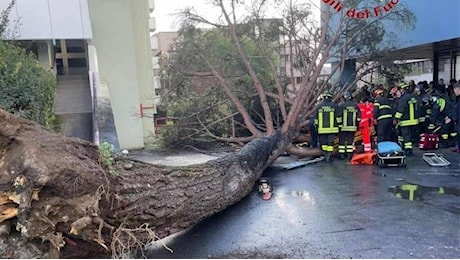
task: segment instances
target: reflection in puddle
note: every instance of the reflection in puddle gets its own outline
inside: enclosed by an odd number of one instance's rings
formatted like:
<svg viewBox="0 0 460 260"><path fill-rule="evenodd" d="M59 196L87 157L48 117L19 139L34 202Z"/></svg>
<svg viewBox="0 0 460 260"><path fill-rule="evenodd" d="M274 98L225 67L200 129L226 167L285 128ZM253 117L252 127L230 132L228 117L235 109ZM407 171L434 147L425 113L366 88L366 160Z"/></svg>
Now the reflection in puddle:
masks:
<svg viewBox="0 0 460 260"><path fill-rule="evenodd" d="M447 195L460 196L460 189L451 187L432 187L409 183L406 183L404 180L400 179L401 184L399 185L390 186L388 191L393 193L396 197L412 201L417 200L422 201L429 200L433 200L433 196L428 195L438 194ZM441 207L443 203L447 211L457 214L460 214L460 204L456 203L449 205L445 205L446 203L449 204L448 197L442 196L442 201L439 200L429 203L434 205L439 203Z"/></svg>
<svg viewBox="0 0 460 260"><path fill-rule="evenodd" d="M303 207L299 207L299 203L293 203L293 196L297 197L301 199L301 205L316 205L316 202L311 193L306 191L280 191L276 192L272 198L273 203L280 209L282 213L281 217L288 223L295 225L299 225L299 223L305 223L305 212L303 211Z"/></svg>
<svg viewBox="0 0 460 260"><path fill-rule="evenodd" d="M402 181L403 183L399 185L391 186L389 187L388 191L394 193L397 197L410 200L423 200L422 196L426 193L431 192L436 192L442 194L448 194L458 196L460 196L460 190L455 188L439 187L430 187L416 184L406 183Z"/></svg>
<svg viewBox="0 0 460 260"><path fill-rule="evenodd" d="M286 208L285 197L284 193L280 192L281 193L276 193L272 198L274 201L275 205L276 205L281 208L284 209Z"/></svg>
<svg viewBox="0 0 460 260"><path fill-rule="evenodd" d="M299 197L303 200L310 203L311 205L315 205L316 204L315 199L310 195L312 194L306 191L293 191L292 190L291 195Z"/></svg>

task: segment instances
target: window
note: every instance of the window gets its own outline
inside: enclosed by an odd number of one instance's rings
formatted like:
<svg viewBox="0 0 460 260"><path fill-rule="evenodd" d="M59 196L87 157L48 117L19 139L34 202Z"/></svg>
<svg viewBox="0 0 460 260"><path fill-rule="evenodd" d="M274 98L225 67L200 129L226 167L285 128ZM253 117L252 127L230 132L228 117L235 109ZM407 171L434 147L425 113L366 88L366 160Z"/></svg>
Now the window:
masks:
<svg viewBox="0 0 460 260"><path fill-rule="evenodd" d="M286 62L290 62L290 55L285 55L285 60Z"/></svg>
<svg viewBox="0 0 460 260"><path fill-rule="evenodd" d="M295 83L298 84L300 84L302 81L302 77L296 77L295 79Z"/></svg>

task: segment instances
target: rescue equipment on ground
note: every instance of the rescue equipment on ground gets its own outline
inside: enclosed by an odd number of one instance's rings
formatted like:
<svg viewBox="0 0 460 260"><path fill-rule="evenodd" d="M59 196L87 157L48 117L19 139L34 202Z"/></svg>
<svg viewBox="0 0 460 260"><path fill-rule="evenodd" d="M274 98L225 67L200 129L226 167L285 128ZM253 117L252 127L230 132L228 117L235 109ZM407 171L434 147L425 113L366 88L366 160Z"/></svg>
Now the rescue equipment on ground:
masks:
<svg viewBox="0 0 460 260"><path fill-rule="evenodd" d="M258 189L259 193L262 197L264 200L268 200L271 198L273 189L272 188L271 181L269 178L263 177L261 179L260 177Z"/></svg>
<svg viewBox="0 0 460 260"><path fill-rule="evenodd" d="M423 158L425 162L431 166L449 166L450 164L450 162L440 154L432 153L424 153Z"/></svg>
<svg viewBox="0 0 460 260"><path fill-rule="evenodd" d="M439 137L437 134L431 133L424 133L420 135L419 146L420 149L423 150L431 150L438 149L439 147Z"/></svg>
<svg viewBox="0 0 460 260"><path fill-rule="evenodd" d="M406 156L403 150L397 143L388 141L384 141L377 144L377 156L376 160L379 167L386 167L390 166L405 167L406 165Z"/></svg>

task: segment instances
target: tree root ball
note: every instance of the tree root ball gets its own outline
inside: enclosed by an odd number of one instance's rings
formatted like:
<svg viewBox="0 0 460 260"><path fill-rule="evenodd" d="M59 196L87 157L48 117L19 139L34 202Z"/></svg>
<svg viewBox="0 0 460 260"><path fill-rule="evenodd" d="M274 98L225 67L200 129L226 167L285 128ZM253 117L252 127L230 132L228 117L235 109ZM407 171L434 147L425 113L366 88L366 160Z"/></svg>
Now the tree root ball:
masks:
<svg viewBox="0 0 460 260"><path fill-rule="evenodd" d="M236 153L203 164L180 167L165 167L125 159L117 161L109 168L100 157L97 146L79 139L62 136L29 121L19 118L0 109L0 196L1 224L11 228L10 235L5 228L6 241L15 236L12 246L20 239L35 257L87 258L114 256L120 256L129 251L143 246L150 242L183 230L214 214L219 212L239 201L252 191L255 183L261 176L263 172L285 149L294 135L278 133L252 140Z"/></svg>

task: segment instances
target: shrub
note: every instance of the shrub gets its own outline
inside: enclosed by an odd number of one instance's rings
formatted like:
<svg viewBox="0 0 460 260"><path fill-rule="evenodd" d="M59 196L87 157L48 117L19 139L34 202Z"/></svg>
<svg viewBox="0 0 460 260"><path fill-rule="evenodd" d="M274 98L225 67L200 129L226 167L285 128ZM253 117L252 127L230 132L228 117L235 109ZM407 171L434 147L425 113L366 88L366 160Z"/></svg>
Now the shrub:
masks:
<svg viewBox="0 0 460 260"><path fill-rule="evenodd" d="M34 54L28 52L12 43L0 41L0 107L11 113L16 114L24 118L35 121L44 126L50 126L54 118L54 108L56 81L54 75L41 66Z"/></svg>

